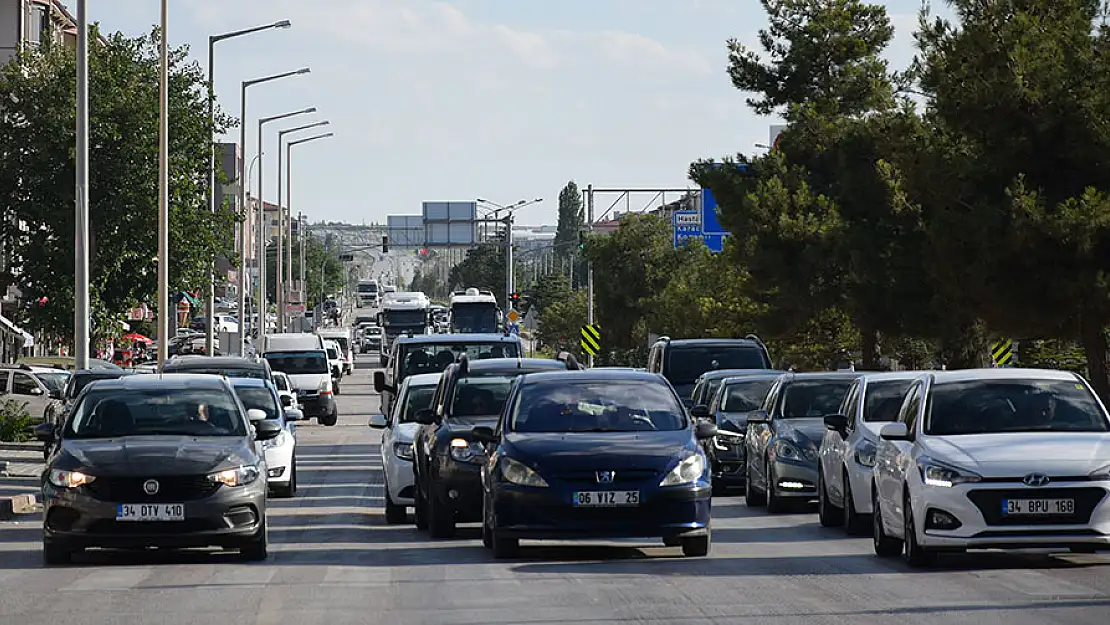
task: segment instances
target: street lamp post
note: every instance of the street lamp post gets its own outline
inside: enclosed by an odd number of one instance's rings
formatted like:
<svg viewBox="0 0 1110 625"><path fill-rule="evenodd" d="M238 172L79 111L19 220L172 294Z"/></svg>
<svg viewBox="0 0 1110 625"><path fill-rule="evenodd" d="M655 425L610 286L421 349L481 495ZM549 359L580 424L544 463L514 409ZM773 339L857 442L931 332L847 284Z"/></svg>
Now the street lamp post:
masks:
<svg viewBox="0 0 1110 625"><path fill-rule="evenodd" d="M333 137L335 134L330 132L288 142L285 147L286 151L285 166L286 164L286 183L287 205L291 212L291 194L292 180L291 173L292 169L291 164L291 153L294 146L326 138ZM301 281L304 285L304 261L303 257L304 251L303 243L304 237L303 224L299 224L299 231L302 244L302 263L301 267L302 271Z"/></svg>
<svg viewBox="0 0 1110 625"><path fill-rule="evenodd" d="M296 70L241 82L240 153L237 175L238 181L238 196L240 209L243 220L240 225L240 238L241 242L240 257L240 269L238 279L238 306L240 317L238 354L244 355L247 336L246 296L247 286L246 274L247 270L248 210L246 203L246 186L248 182L244 174L245 158L246 126L247 100L247 87L292 76L310 73L309 67Z"/></svg>
<svg viewBox="0 0 1110 625"><path fill-rule="evenodd" d="M291 210L288 188L286 190L284 208L282 208L283 172L282 168L283 146L284 135L330 124L330 121L325 120L289 129L278 131L278 190L279 220L275 283L278 312L278 328L282 331L287 331L286 307L287 303L287 290L292 281L292 237L291 212L287 217L286 212ZM288 245L284 246L287 254L283 261L283 239L288 235Z"/></svg>
<svg viewBox="0 0 1110 625"><path fill-rule="evenodd" d="M89 151L88 130L89 111L88 106L88 30L86 0L78 0L77 7L78 32L77 71L76 167L75 266L74 339L75 370L88 369L90 343L90 330L89 257L88 156Z"/></svg>
<svg viewBox="0 0 1110 625"><path fill-rule="evenodd" d="M529 201L523 199L509 206L505 206L480 198L476 202L491 205L495 210L495 220L498 213L503 210L507 212L505 219L506 233L504 244L506 248L506 299L507 303L506 310L513 310L512 294L515 286L515 281L513 261L513 234L514 212L527 206L541 202L544 198L539 198Z"/></svg>
<svg viewBox="0 0 1110 625"><path fill-rule="evenodd" d="M258 252L260 260L259 269L258 305L259 313L259 338L265 337L267 328L267 288L266 279L267 269L268 225L265 219L264 187L263 183L264 159L260 159L259 163L258 194L259 199ZM261 156L264 152L264 126L268 123L300 115L314 113L318 109L311 107L296 111L259 119L258 126L258 152ZM279 222L280 224L280 189L279 191L278 204ZM278 267L275 278L280 274L280 263Z"/></svg>
<svg viewBox="0 0 1110 625"><path fill-rule="evenodd" d="M169 333L169 183L168 170L169 166L168 141L169 131L168 108L168 65L168 0L161 0L160 52L159 139L158 227L158 251L159 261L158 270L157 341L157 363L160 371L168 357Z"/></svg>
<svg viewBox="0 0 1110 625"><path fill-rule="evenodd" d="M287 19L274 23L211 36L209 37L208 74L208 113L210 126L214 129L215 121L214 54L215 44L221 41L266 30L278 28L288 28L292 25ZM207 316L205 346L206 353L210 356L214 355L215 331L213 320L215 311L215 270L216 260L214 256L210 268L209 285L206 304ZM216 141L213 139L210 151L209 166L209 203L211 212L215 214L219 208L216 204Z"/></svg>

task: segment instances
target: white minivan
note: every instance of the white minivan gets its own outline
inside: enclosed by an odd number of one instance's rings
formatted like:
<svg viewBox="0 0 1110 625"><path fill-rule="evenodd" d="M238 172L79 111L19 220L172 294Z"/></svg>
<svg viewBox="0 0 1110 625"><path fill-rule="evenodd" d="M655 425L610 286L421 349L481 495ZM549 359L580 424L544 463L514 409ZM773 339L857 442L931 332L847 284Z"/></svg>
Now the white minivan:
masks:
<svg viewBox="0 0 1110 625"><path fill-rule="evenodd" d="M296 392L297 400L306 418L315 418L321 425L332 426L337 424L338 410L335 400L330 364L322 337L309 333L283 333L265 336L262 355L269 363L272 370L286 373Z"/></svg>

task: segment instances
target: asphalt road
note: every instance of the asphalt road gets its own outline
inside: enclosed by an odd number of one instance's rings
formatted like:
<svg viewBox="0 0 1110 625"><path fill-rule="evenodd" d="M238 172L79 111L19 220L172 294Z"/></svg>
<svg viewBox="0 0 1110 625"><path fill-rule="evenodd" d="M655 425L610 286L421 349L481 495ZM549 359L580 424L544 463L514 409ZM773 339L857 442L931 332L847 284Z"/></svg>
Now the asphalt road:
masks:
<svg viewBox="0 0 1110 625"><path fill-rule="evenodd" d="M944 561L941 569L916 573L898 561L880 561L872 555L869 539L852 539L819 527L814 514L772 516L747 510L741 497L715 500L713 552L705 559L683 559L676 548L639 548L627 544L585 545L550 544L525 549L519 561L495 561L481 546L476 526L451 541L431 541L410 526L386 526L383 519L378 434L365 424L379 403L370 386L370 368L360 369L344 385L338 427L303 426L299 429L301 490L294 500L272 500L270 511L272 554L268 563L241 564L231 554L204 552L88 553L71 566L45 569L41 563L39 518L0 524L0 624L139 624L180 623L333 625L378 623L485 624L613 623L904 624L1106 624L1110 611L1110 556L977 555ZM6 481L0 487L19 490L28 483Z"/></svg>

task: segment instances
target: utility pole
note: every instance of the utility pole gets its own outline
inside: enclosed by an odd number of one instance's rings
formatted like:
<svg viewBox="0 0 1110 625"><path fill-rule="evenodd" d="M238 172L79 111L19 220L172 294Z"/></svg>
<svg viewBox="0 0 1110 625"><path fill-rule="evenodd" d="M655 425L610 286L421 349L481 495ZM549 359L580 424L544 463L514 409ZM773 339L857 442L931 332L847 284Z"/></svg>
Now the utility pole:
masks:
<svg viewBox="0 0 1110 625"><path fill-rule="evenodd" d="M514 277L513 254L513 214L511 210L505 218L506 230L505 242L506 250L506 272L507 276L506 289L506 299L507 303L506 310L512 311L513 307L512 295L514 291L515 282Z"/></svg>
<svg viewBox="0 0 1110 625"><path fill-rule="evenodd" d="M246 354L245 348L247 337L249 317L247 307L247 291L249 287L249 281L247 277L248 265L248 254L251 248L248 244L249 220L251 213L247 205L246 155L247 97L248 82L244 81L241 85L241 104L239 153L237 161L237 178L238 208L242 220L239 225L239 236L240 240L239 251L240 257L238 277L238 337L236 354L242 356Z"/></svg>
<svg viewBox="0 0 1110 625"><path fill-rule="evenodd" d="M76 144L75 235L74 349L76 370L88 369L89 364L90 336L89 254L88 159L89 146L88 135L88 45L87 0L78 0L77 5L78 30L77 35L77 81Z"/></svg>
<svg viewBox="0 0 1110 625"><path fill-rule="evenodd" d="M168 113L168 0L161 0L160 56L160 98L159 185L158 202L159 206L158 223L158 267L157 362L160 371L168 357L170 304L169 287L169 178L168 173L169 163L168 136L169 132Z"/></svg>
<svg viewBox="0 0 1110 625"><path fill-rule="evenodd" d="M587 295L588 299L587 324L592 326L594 322L595 311L594 306L594 293L595 289L593 265L592 261L588 261L587 266ZM587 225L588 231L592 233L594 221L594 195L593 186L592 184L587 187ZM587 353L589 369L594 367L594 356Z"/></svg>

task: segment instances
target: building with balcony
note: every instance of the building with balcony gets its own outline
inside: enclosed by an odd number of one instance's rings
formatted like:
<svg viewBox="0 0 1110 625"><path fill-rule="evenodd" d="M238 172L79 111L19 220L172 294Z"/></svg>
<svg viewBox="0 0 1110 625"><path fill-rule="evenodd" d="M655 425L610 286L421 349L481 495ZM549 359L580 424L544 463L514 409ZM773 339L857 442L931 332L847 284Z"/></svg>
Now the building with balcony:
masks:
<svg viewBox="0 0 1110 625"><path fill-rule="evenodd" d="M60 0L0 0L0 65L4 65L25 49L39 46L50 40L66 45L72 49L76 49L76 19L66 8Z"/></svg>

